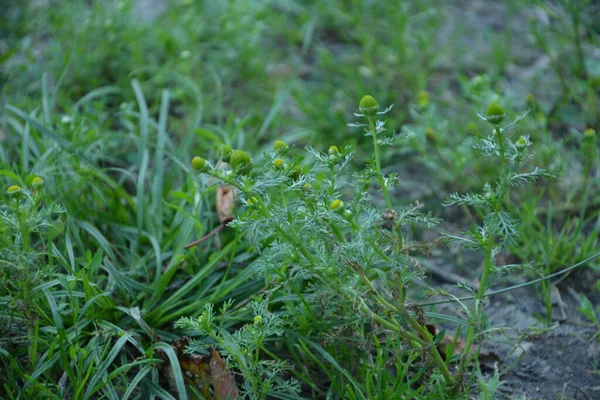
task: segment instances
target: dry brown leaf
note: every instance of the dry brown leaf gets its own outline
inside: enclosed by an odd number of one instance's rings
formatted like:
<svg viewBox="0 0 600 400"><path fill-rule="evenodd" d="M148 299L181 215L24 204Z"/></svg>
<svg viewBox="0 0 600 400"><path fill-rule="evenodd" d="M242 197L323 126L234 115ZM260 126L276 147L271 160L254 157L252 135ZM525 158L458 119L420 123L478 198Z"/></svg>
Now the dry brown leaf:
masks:
<svg viewBox="0 0 600 400"><path fill-rule="evenodd" d="M228 185L224 185L217 188L216 199L216 205L219 221L224 225L225 225L236 217L233 215L234 208L234 192L232 187Z"/></svg>
<svg viewBox="0 0 600 400"><path fill-rule="evenodd" d="M231 400L239 398L240 395L235 382L233 374L228 370L226 365L216 350L212 347L211 351L209 367L210 365L211 380L214 391L214 400Z"/></svg>

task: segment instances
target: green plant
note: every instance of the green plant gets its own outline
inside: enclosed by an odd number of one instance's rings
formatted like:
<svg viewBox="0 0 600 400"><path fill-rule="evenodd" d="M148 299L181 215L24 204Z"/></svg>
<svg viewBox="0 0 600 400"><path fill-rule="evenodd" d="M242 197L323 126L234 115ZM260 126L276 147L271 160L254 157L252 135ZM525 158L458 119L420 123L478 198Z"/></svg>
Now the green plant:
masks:
<svg viewBox="0 0 600 400"><path fill-rule="evenodd" d="M592 322L598 330L598 331L595 335L597 338L600 333L600 322L597 316L597 313L600 313L600 307L593 308L595 307L585 294L581 293L579 296L580 307L577 309L586 316L590 322ZM598 281L596 285L599 292L600 290L600 281Z"/></svg>
<svg viewBox="0 0 600 400"><path fill-rule="evenodd" d="M55 221L59 214L64 213L64 208L55 203L47 204L48 198L44 196L43 179L37 176L31 176L27 178L28 186L11 185L6 191L0 202L0 301L3 310L0 316L3 328L3 340L9 342L22 336L22 329L26 330L28 354L27 361L34 364L37 360L36 347L36 332L39 327L38 323L39 303L44 294L33 289L38 285L48 280L55 267L52 262L44 262L44 255L56 234ZM20 181L14 174L13 179ZM4 172L10 174L9 170Z"/></svg>
<svg viewBox="0 0 600 400"><path fill-rule="evenodd" d="M283 320L276 314L268 311L266 302L252 302L250 306L254 315L251 323L244 326L229 334L228 327L224 324L227 320L226 315L234 302L228 301L221 306L220 312L221 316L218 323L211 303L206 304L201 315L196 318L182 318L175 323L176 328L185 329L196 335L202 335L212 340L212 342L194 342L190 344L189 349L195 351L201 351L212 345L216 345L226 353L229 367L238 369L244 378L242 386L242 394L245 398L258 399L265 399L269 396L275 396L280 393L292 394L300 391L300 386L296 380L285 380L280 376L290 368L284 361L274 359L270 360L261 357L261 351L265 350L266 341L272 336L281 336L283 332Z"/></svg>
<svg viewBox="0 0 600 400"><path fill-rule="evenodd" d="M393 210L389 190L395 182L395 176L383 176L380 161L380 147L399 139L402 135L384 136L385 124L377 116L387 113L391 107L378 114L375 99L367 95L358 106L367 123L355 123L350 126L365 128L365 135L373 137L373 157L365 169L357 175L354 194L346 191L351 175L346 170L353 155L351 148L333 146L325 153L309 148L306 154L292 152L278 142L274 151L266 155L264 164L255 168L251 174L232 165L231 170L216 167L209 162L200 175L200 182L207 182L204 177L209 176L238 190L248 210L228 224L244 235L262 255L253 262L255 270L267 275L275 274L277 285L273 292L275 299L287 292L296 296L308 319L318 326L332 318L341 319L337 324L340 331L357 325L365 329L380 329L398 335L410 344L412 349L425 352L427 360L435 365L448 387L455 381L433 343L433 337L424 327L421 317L407 305L407 289L412 279L421 276L409 252L418 250L418 246L408 245L401 231L405 225L418 223L432 225L437 222L432 216L421 214L419 205L397 212ZM373 180L377 182L389 208L380 214L372 204L368 190Z"/></svg>
<svg viewBox="0 0 600 400"><path fill-rule="evenodd" d="M499 157L498 179L492 183L485 183L481 193L469 194L452 194L445 203L446 206L461 205L472 207L483 216L481 223L473 224L471 228L459 235L446 233L445 238L453 244L469 249L474 249L482 252L484 259L478 290L475 294L475 301L472 310L461 304L468 317L469 324L458 372L458 385L462 384L462 377L476 352L472 352L473 345L482 341L485 326L482 311L484 296L490 284L489 280L495 274L512 272L524 266L516 264L500 266L496 264L496 257L503 249L515 242L518 236L517 227L520 220L509 213L507 207L512 200L510 193L512 188L519 187L543 177L553 179L554 175L537 167L527 172L521 172L519 167L524 158L528 157L528 149L532 144L526 134L514 139L509 136L509 131L525 117L524 115L508 125L500 126L505 117L505 112L497 102L492 102L484 115L478 115L492 126L491 133L487 135L480 135L476 148L485 156ZM467 286L463 286L466 290L472 290Z"/></svg>

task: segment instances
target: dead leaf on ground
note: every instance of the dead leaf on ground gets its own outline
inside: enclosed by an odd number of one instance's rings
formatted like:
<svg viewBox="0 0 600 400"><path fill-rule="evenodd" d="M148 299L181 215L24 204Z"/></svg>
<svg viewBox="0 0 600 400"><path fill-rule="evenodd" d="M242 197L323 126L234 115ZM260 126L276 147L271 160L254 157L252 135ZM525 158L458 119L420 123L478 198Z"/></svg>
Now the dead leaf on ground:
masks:
<svg viewBox="0 0 600 400"><path fill-rule="evenodd" d="M171 344L176 353L184 378L186 385L192 386L199 389L205 399L211 400L231 400L239 398L239 392L237 388L233 374L228 369L226 364L214 348L211 349L210 357L197 354L185 353L185 349L190 344L190 339L186 337L174 340ZM172 391L176 391L176 386L173 371L167 360L166 356L163 356L166 362L164 367L164 375ZM210 384L213 388L213 396L210 395Z"/></svg>
<svg viewBox="0 0 600 400"><path fill-rule="evenodd" d="M211 380L214 390L214 400L230 400L239 398L239 393L233 375L224 362L217 351L212 347L210 358L210 368Z"/></svg>

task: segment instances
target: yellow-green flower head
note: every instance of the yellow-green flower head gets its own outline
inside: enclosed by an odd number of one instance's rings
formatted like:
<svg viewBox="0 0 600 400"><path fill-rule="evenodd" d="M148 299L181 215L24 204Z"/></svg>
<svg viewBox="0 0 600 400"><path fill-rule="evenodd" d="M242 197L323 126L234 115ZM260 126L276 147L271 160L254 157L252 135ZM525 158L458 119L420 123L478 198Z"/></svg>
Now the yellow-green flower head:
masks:
<svg viewBox="0 0 600 400"><path fill-rule="evenodd" d="M262 317L259 315L257 315L253 318L254 324L258 325L262 323Z"/></svg>
<svg viewBox="0 0 600 400"><path fill-rule="evenodd" d="M309 192L311 192L313 189L312 185L308 183L305 183L303 187L304 191Z"/></svg>
<svg viewBox="0 0 600 400"><path fill-rule="evenodd" d="M491 124L496 125L500 124L504 119L505 117L505 113L501 106L496 102L492 102L489 106L486 112L486 120L491 123Z"/></svg>
<svg viewBox="0 0 600 400"><path fill-rule="evenodd" d="M340 153L338 147L334 145L333 145L329 147L328 152L329 156L339 156Z"/></svg>
<svg viewBox="0 0 600 400"><path fill-rule="evenodd" d="M206 160L204 158L196 156L192 160L192 168L197 171L199 171L205 168L206 164Z"/></svg>
<svg viewBox="0 0 600 400"><path fill-rule="evenodd" d="M31 183L32 187L37 188L41 187L43 184L43 180L42 178L38 176L33 179Z"/></svg>
<svg viewBox="0 0 600 400"><path fill-rule="evenodd" d="M335 199L337 200L333 200L330 204L330 209L335 212L339 212L343 211L344 205L343 201L339 200L341 199Z"/></svg>
<svg viewBox="0 0 600 400"><path fill-rule="evenodd" d="M427 92L425 91L420 91L418 95L418 105L422 108L426 108L429 104L429 96Z"/></svg>
<svg viewBox="0 0 600 400"><path fill-rule="evenodd" d="M240 150L234 150L230 156L230 164L234 172L245 175L249 173L252 168L252 161L251 157L247 152Z"/></svg>
<svg viewBox="0 0 600 400"><path fill-rule="evenodd" d="M583 134L584 138L591 138L595 137L596 133L596 131L592 128L588 128L584 130Z"/></svg>
<svg viewBox="0 0 600 400"><path fill-rule="evenodd" d="M221 159L226 162L229 162L230 156L232 152L232 148L229 145L225 144L221 144L218 149L217 152L217 156Z"/></svg>
<svg viewBox="0 0 600 400"><path fill-rule="evenodd" d="M363 96L359 103L359 110L366 116L374 116L377 112L379 108L379 107L378 103L374 97L369 95L364 95L366 96Z"/></svg>
<svg viewBox="0 0 600 400"><path fill-rule="evenodd" d="M285 142L281 140L277 140L276 142L275 140L274 147L273 145L275 151L278 152L284 151L289 146Z"/></svg>
<svg viewBox="0 0 600 400"><path fill-rule="evenodd" d="M274 168L275 167L277 169L283 169L284 167L284 160L280 158L278 158L273 161Z"/></svg>
<svg viewBox="0 0 600 400"><path fill-rule="evenodd" d="M517 149L521 150L527 147L527 141L524 137L521 137L516 141L515 145L517 148Z"/></svg>
<svg viewBox="0 0 600 400"><path fill-rule="evenodd" d="M11 195L16 195L20 193L22 189L21 188L19 185L11 185L7 190L7 194L13 196Z"/></svg>

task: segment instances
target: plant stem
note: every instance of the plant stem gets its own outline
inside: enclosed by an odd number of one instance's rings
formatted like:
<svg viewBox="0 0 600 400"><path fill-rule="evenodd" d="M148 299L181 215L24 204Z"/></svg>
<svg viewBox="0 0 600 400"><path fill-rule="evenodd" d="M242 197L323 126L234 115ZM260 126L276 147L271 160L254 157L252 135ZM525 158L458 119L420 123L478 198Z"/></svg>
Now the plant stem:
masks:
<svg viewBox="0 0 600 400"><path fill-rule="evenodd" d="M378 181L382 189L387 206L390 209L392 209L392 204L388 189L385 183L381 169L380 154L379 146L377 136L377 131L373 117L368 117L369 125L369 129L373 138L374 148L374 152L376 172Z"/></svg>
<svg viewBox="0 0 600 400"><path fill-rule="evenodd" d="M27 325L27 334L29 343L28 350L28 356L29 362L33 364L35 362L34 345L34 325L33 316L30 309L31 303L30 295L29 268L27 264L21 263L21 267L25 272L26 277L23 281L23 300L25 304L24 314ZM26 210L20 208L18 200L15 201L15 213L18 219L22 245L22 254L26 257L30 250L30 233L28 228L26 219L27 217Z"/></svg>
<svg viewBox="0 0 600 400"><path fill-rule="evenodd" d="M470 324L467 333L465 345L462 357L462 361L459 370L457 384L461 383L463 375L470 359L470 350L474 342L476 331L476 325L479 319L478 310L479 312L479 305L485 294L487 287L487 281L492 268L492 251L494 243L494 238L489 238L484 249L484 266L480 282L479 290L475 298L475 306L474 311L476 315L477 321L473 321L473 318L470 318Z"/></svg>
<svg viewBox="0 0 600 400"><path fill-rule="evenodd" d="M552 310L551 291L551 287L549 287L549 282L547 281L543 281L542 284L542 289L545 303L546 313L546 325L549 326L552 324Z"/></svg>
<svg viewBox="0 0 600 400"><path fill-rule="evenodd" d="M409 322L413 329L417 331L419 335L415 335L405 330L391 317L393 322L387 320L370 310L363 302L362 306L367 309L373 318L384 326L385 326L420 344L428 347L435 363L440 369L447 383L452 385L453 379L448 369L437 348L430 337L428 331L417 321L412 317L399 309L385 300L361 270L359 274L368 287L375 295L375 300L390 311L403 314Z"/></svg>
<svg viewBox="0 0 600 400"><path fill-rule="evenodd" d="M494 131L496 136L496 141L498 146L499 154L501 161L501 165L502 169L500 170L505 171L506 169L506 159L504 143L504 139L502 130L499 125L495 125Z"/></svg>

